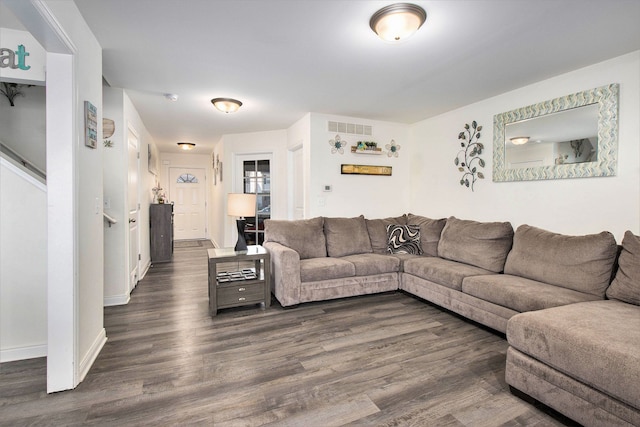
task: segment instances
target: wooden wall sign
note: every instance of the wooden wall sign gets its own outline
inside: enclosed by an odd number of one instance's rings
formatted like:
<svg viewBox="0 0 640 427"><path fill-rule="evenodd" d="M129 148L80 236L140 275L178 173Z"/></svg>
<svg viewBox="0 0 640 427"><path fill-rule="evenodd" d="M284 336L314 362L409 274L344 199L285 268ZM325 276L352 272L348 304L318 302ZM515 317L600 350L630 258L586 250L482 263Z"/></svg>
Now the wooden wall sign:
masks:
<svg viewBox="0 0 640 427"><path fill-rule="evenodd" d="M97 146L97 108L92 104L88 101L84 101L85 123L85 146L95 149Z"/></svg>
<svg viewBox="0 0 640 427"><path fill-rule="evenodd" d="M369 175L373 175L392 176L392 166L382 166L364 165L342 164L341 167L341 174L350 174Z"/></svg>

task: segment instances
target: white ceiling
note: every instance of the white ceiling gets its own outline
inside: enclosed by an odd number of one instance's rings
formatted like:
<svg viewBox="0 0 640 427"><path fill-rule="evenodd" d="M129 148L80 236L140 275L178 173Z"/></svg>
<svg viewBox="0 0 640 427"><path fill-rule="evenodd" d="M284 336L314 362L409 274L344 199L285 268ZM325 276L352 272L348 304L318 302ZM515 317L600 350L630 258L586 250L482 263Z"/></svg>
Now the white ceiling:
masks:
<svg viewBox="0 0 640 427"><path fill-rule="evenodd" d="M427 10L427 21L417 34L397 46L381 41L369 28L370 15L392 1L350 0L74 0L103 49L103 75L111 86L125 88L161 151L177 151L176 141L196 142L195 153L209 153L222 134L287 128L309 111L362 118L412 123L552 76L640 49L640 0L481 0L413 1ZM214 97L234 97L245 103L236 114L220 114L209 102ZM166 93L179 94L178 102L170 102L162 96Z"/></svg>

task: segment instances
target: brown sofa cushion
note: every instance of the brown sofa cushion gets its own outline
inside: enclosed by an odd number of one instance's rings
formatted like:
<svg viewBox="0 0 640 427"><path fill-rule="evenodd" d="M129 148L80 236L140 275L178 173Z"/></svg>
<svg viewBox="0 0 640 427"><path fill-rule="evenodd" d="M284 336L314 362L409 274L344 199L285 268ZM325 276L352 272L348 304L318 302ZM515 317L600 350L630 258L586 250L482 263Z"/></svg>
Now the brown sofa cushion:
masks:
<svg viewBox="0 0 640 427"><path fill-rule="evenodd" d="M442 231L447 221L445 218L439 219L433 219L409 213L407 216L407 225L418 225L420 228L421 247L424 255L431 256L438 256L438 245Z"/></svg>
<svg viewBox="0 0 640 427"><path fill-rule="evenodd" d="M442 232L438 246L438 256L443 258L461 262L479 267L497 273L503 271L506 257L512 245L513 229L509 222L480 222L468 220L461 220L451 216L447 221Z"/></svg>
<svg viewBox="0 0 640 427"><path fill-rule="evenodd" d="M387 253L387 231L386 226L392 224L407 225L407 219L405 215L397 217L392 217L381 219L365 219L365 223L367 228L373 253L379 254L383 254Z"/></svg>
<svg viewBox="0 0 640 427"><path fill-rule="evenodd" d="M328 257L317 258L302 260L300 262L300 279L301 283L336 279L355 276L355 267L353 263L340 259Z"/></svg>
<svg viewBox="0 0 640 427"><path fill-rule="evenodd" d="M619 266L614 279L611 285L606 292L606 296L611 299L615 299L626 302L631 304L640 305L640 236L634 235L631 231L627 231L624 236L622 244L622 251L619 258Z"/></svg>
<svg viewBox="0 0 640 427"><path fill-rule="evenodd" d="M351 262L355 267L355 276L364 276L398 272L400 268L400 260L395 257L372 253L351 255L340 258L340 260Z"/></svg>
<svg viewBox="0 0 640 427"><path fill-rule="evenodd" d="M372 249L364 217L362 216L351 218L324 218L324 230L327 248L327 254L331 257L340 257L354 254L371 253Z"/></svg>
<svg viewBox="0 0 640 427"><path fill-rule="evenodd" d="M436 257L417 257L404 260L403 268L404 272L457 291L462 291L462 285L464 277L493 274L492 272L478 267Z"/></svg>
<svg viewBox="0 0 640 427"><path fill-rule="evenodd" d="M523 225L517 228L514 238L513 248L509 254L505 267L505 273L571 289L604 298L605 292L610 282L613 267L617 253L617 244L612 234L608 232L581 236L569 236L551 232L527 225Z"/></svg>
<svg viewBox="0 0 640 427"><path fill-rule="evenodd" d="M264 221L265 225L265 242L274 242L279 243L298 252L300 259L307 259L327 256L325 236L323 230L323 225L324 221L322 217L317 217L312 219L291 221L283 220L274 220L268 219Z"/></svg>
<svg viewBox="0 0 640 427"><path fill-rule="evenodd" d="M601 300L567 305L538 311L533 311L516 315L509 320L507 327L507 338L510 345L516 349L559 371L636 408L640 408L640 307L618 301Z"/></svg>
<svg viewBox="0 0 640 427"><path fill-rule="evenodd" d="M467 277L463 280L462 291L467 294L492 303L520 312L532 311L586 301L597 301L598 297L569 289L507 274L493 274L495 275Z"/></svg>

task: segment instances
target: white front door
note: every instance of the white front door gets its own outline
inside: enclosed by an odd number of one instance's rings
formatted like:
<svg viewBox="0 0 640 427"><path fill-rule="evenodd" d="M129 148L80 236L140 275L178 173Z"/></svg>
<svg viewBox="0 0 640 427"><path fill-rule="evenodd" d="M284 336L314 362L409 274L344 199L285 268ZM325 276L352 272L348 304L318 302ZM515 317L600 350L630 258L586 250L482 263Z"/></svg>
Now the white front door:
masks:
<svg viewBox="0 0 640 427"><path fill-rule="evenodd" d="M195 239L206 239L206 210L205 191L206 185L205 169L189 168L170 168L169 179L170 177L169 196L170 200L174 205L174 240Z"/></svg>
<svg viewBox="0 0 640 427"><path fill-rule="evenodd" d="M139 277L139 228L138 179L139 174L138 141L138 136L129 128L128 135L128 202L127 206L128 210L129 234L129 291L131 292L137 284Z"/></svg>

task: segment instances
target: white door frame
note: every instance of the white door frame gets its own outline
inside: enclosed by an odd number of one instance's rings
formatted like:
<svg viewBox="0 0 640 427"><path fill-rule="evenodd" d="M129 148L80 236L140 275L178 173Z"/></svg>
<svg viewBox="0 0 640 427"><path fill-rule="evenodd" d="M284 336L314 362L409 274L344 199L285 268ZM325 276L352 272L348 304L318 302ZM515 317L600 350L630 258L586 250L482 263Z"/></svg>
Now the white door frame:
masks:
<svg viewBox="0 0 640 427"><path fill-rule="evenodd" d="M132 280L131 274L132 268L129 261L132 259L130 251L131 247L129 227L129 223L127 223L126 243L127 263L127 279L128 281L127 288L130 294L137 284L140 276L140 247L141 243L140 232L140 188L141 178L140 174L141 170L140 165L140 147L141 143L139 134L132 124L128 121L127 126L127 148L126 152L127 160L127 174L130 168L128 151L129 147L129 134L133 135L136 141L136 172L137 176L135 201L136 207L136 212L133 218L130 217L129 201L129 194L130 186L127 179L127 198L125 218L134 219L137 225L135 235L137 252L134 257L136 272L136 279Z"/></svg>

